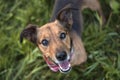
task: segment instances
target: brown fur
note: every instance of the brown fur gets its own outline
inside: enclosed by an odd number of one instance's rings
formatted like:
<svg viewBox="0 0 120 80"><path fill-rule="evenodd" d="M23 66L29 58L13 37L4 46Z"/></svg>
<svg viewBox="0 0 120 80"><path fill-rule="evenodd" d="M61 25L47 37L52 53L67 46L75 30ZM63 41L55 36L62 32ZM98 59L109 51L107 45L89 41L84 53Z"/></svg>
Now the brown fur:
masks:
<svg viewBox="0 0 120 80"><path fill-rule="evenodd" d="M72 38L73 42L73 47L74 51L73 56L71 62L72 67L73 65L77 65L82 63L86 61L87 57L86 52L84 48L83 44L81 40L74 31L70 32L69 32L64 28L62 26L58 21L56 21L52 23L49 23L45 25L38 29L37 33L38 32L37 38L38 40L37 42L39 43L37 43L39 48L42 52L44 55L48 57L48 56L54 60L55 60L55 53L57 53L57 51L65 49L66 52L69 53L71 52L69 52L70 46L70 37ZM48 43L51 44L47 47L42 46L44 45L38 44L44 39L46 38L52 42ZM67 34L67 38L63 41L60 40L59 37L58 38L60 32L66 32Z"/></svg>
<svg viewBox="0 0 120 80"><path fill-rule="evenodd" d="M45 25L40 28L38 28L37 33L38 31L37 39L38 41L37 42L38 46L44 55L48 57L48 56L54 60L55 60L55 57L56 53L60 52L58 51L63 51L63 50L67 52L67 53L71 53L69 52L70 46L70 33L60 24L59 23L57 20L55 22L49 23ZM39 44L43 39L47 39L49 41L49 45L47 47L42 45L43 44ZM59 38L60 33L62 33L62 32L66 33L66 39L62 40Z"/></svg>
<svg viewBox="0 0 120 80"><path fill-rule="evenodd" d="M78 34L73 30L71 30L72 25L73 23L72 19L72 15L70 7L70 5L68 5L62 9L57 16L56 20L52 22L46 24L39 28L35 26L31 25L29 25L26 29L25 28L21 34L21 42L23 38L25 38L36 44L41 51L42 51L43 55L45 55L45 56L50 58L54 61L56 61L56 54L62 51L65 51L70 57L71 50L70 52L71 46L71 40L73 41L72 45L73 49L73 55L70 63L71 63L72 67L74 65L78 65L86 61L87 57L83 44ZM60 35L61 33L65 33L66 34L66 38L62 40L60 39ZM46 46L45 47L42 43L42 42L45 39L50 43Z"/></svg>
<svg viewBox="0 0 120 80"><path fill-rule="evenodd" d="M79 8L77 8L75 4L80 5L76 3L81 0L76 0L77 2L76 2L72 5L73 4L68 4L58 12L55 17L55 20L52 21L40 27L38 27L35 25L29 25L21 32L20 39L22 43L23 38L25 38L27 39L38 46L38 47L42 52L46 59L46 57L52 58L50 59L55 62L56 62L56 54L61 53L63 51L65 51L67 54L67 56L70 56L70 62L72 66L81 64L82 63L86 61L87 57L87 55L83 44L81 38L79 34L81 32L78 32L81 27L82 22L80 16L78 18L78 16L80 12ZM61 33L63 33L67 36L63 39L60 38ZM48 45L44 45L43 42L45 40L47 40ZM85 0L85 2L83 0L83 3L89 2L88 0ZM71 48L73 51L74 52L71 52ZM74 15L76 14L76 11L78 15ZM75 27L79 27L80 28L75 28ZM72 47L71 44L71 40L72 42ZM71 53L72 53L72 57L71 58ZM75 1L71 0L69 1L73 1L73 2ZM74 7L75 5L76 9ZM98 7L99 9L99 4ZM58 0L60 1L62 0Z"/></svg>
<svg viewBox="0 0 120 80"><path fill-rule="evenodd" d="M37 43L36 43L39 48L46 57L50 57L53 60L57 59L55 57L55 56L57 52L65 50L69 55L70 51L70 38L72 39L73 43L73 52L74 50L73 55L71 61L71 65L74 66L74 65L78 65L86 61L87 57L86 52L83 45L82 41L78 35L77 35L75 31L72 31L70 32L59 23L60 22L56 20L55 22L49 23L46 24L41 27L36 29L37 31ZM61 40L60 41L59 36L61 32L65 32L67 35L66 34L66 38L65 40ZM41 42L43 39L47 39L49 42L49 46L46 46L48 47L42 45ZM28 29L32 26L30 25L29 25ZM28 35L28 38L26 37L28 39L30 39ZM23 32L22 36L24 34Z"/></svg>
<svg viewBox="0 0 120 80"><path fill-rule="evenodd" d="M71 63L73 65L77 65L82 63L86 61L87 59L87 54L84 47L83 43L80 37L73 31L72 33L71 31L71 35L73 42L73 47L74 51Z"/></svg>

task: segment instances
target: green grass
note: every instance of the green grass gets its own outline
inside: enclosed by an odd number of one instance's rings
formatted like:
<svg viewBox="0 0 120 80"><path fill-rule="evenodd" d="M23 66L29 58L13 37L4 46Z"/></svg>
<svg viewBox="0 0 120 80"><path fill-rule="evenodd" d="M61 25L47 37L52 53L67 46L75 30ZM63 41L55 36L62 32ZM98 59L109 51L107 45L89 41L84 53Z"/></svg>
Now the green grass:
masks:
<svg viewBox="0 0 120 80"><path fill-rule="evenodd" d="M26 27L26 25L30 23L40 25L40 26L44 24L49 21L52 11L53 4L53 0L52 1L48 0L11 0L13 1L7 0L0 0L0 80L120 80L120 1L118 0L107 0L103 1L101 0L103 11L106 17L106 24L103 26L101 26L101 20L97 13L89 10L87 8L84 12L83 10L84 18L84 29L82 38L87 52L88 54L88 60L83 64L82 65L73 67L71 72L67 74L58 73L60 72L55 73L50 70L49 69L44 61L40 52L36 46L32 44L28 41L24 40L22 44L20 44L19 39L20 32Z"/></svg>

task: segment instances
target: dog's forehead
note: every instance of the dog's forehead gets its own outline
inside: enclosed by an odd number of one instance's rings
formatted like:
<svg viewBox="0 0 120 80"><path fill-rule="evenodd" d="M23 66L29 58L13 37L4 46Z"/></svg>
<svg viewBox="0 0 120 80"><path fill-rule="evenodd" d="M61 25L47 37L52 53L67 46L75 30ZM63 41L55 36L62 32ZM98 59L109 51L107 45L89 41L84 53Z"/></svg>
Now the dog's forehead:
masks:
<svg viewBox="0 0 120 80"><path fill-rule="evenodd" d="M65 30L63 26L57 21L53 21L55 22L51 22L46 24L42 26L38 29L38 35L39 33L43 35L46 34L50 34L51 36L51 33L55 33L54 34L59 32L60 31L64 31Z"/></svg>

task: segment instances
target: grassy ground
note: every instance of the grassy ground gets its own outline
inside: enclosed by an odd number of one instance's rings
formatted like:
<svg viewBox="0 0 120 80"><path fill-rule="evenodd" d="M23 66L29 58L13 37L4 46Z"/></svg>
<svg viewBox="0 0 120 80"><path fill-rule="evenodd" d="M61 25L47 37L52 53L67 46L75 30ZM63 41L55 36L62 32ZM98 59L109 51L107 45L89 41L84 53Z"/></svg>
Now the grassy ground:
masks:
<svg viewBox="0 0 120 80"><path fill-rule="evenodd" d="M84 15L84 29L82 38L86 49L88 54L88 59L86 63L82 65L74 67L73 68L71 72L67 74L55 73L49 70L49 69L44 61L40 52L34 45L29 42L25 40L22 44L20 44L19 39L20 32L24 29L27 24L31 23L39 25L42 25L48 21L50 17L52 9L53 1L49 0L0 0L0 80L120 80L120 1L118 0L101 0L103 11L106 17L106 23L102 28L101 25L101 20L97 14L96 12L93 12L87 9L83 11Z"/></svg>

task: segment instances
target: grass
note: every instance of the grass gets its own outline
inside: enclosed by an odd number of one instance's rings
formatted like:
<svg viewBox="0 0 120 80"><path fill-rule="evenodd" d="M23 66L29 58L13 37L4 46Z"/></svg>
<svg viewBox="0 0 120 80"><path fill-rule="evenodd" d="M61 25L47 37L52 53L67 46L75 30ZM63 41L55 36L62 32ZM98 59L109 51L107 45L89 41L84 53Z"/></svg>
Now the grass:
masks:
<svg viewBox="0 0 120 80"><path fill-rule="evenodd" d="M120 80L120 27L120 1L118 0L110 0L100 1L103 6L103 11L106 17L106 23L105 25L101 27L101 20L97 13L92 11L88 10L83 11L84 21L84 29L82 38L87 52L88 54L88 60L82 65L73 67L72 71L71 72L67 74L55 73L50 70L49 69L44 61L40 52L36 46L25 40L22 44L20 44L19 39L20 32L24 29L26 25L30 23L40 25L42 25L49 21L51 15L53 0L52 1L44 0L12 0L12 2L8 0L1 0L0 3L0 80Z"/></svg>

